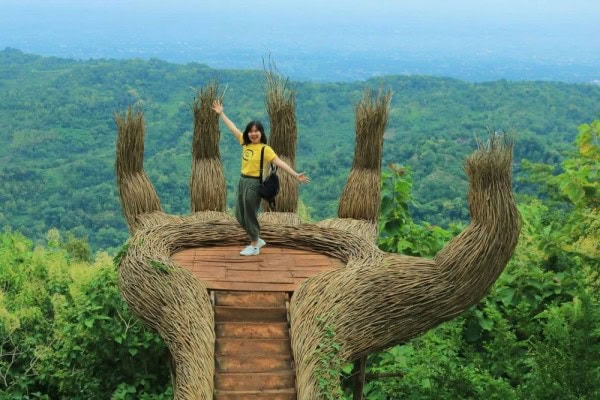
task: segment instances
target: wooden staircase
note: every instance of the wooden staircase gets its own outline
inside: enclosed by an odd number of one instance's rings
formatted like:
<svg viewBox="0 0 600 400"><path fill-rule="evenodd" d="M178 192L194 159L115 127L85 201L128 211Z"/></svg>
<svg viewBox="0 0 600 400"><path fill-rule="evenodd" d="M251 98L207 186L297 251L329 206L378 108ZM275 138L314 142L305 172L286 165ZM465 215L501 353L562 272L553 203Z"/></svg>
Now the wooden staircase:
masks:
<svg viewBox="0 0 600 400"><path fill-rule="evenodd" d="M342 268L346 265L341 260L313 251L280 247L269 244L256 257L244 257L239 255L240 245L185 248L170 256L177 264L188 270L207 287L213 300L215 315L216 346L215 351L215 400L245 400L296 400L295 374L290 346L287 305L289 298L288 293L292 293L307 279L324 272Z"/></svg>
<svg viewBox="0 0 600 400"><path fill-rule="evenodd" d="M215 348L215 400L251 399L258 400L296 400L295 375L290 343L287 304L289 299L287 292L254 292L212 291L214 301L216 341Z"/></svg>

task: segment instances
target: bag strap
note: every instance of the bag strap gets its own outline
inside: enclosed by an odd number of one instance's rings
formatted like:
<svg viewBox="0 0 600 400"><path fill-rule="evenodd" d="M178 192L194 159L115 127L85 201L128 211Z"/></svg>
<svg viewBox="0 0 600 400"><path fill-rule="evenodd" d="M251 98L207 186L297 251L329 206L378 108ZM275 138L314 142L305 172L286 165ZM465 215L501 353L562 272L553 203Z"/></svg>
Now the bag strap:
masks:
<svg viewBox="0 0 600 400"><path fill-rule="evenodd" d="M264 150L266 146L263 146L261 150L260 166L259 179L259 180L262 185L263 179L262 180L263 175L263 164L264 154Z"/></svg>
<svg viewBox="0 0 600 400"><path fill-rule="evenodd" d="M263 170L264 150L266 146L266 145L261 148L260 168L259 177L260 182L262 183L263 181L262 176L263 178ZM271 173L276 173L277 171L277 166L276 166L271 163L270 167Z"/></svg>

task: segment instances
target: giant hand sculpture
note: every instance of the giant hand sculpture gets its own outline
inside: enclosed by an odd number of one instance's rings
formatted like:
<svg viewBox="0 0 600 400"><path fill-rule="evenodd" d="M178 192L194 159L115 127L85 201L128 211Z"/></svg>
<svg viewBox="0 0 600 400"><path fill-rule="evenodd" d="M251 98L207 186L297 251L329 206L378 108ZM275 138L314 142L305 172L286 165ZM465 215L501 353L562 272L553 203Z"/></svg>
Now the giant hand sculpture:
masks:
<svg viewBox="0 0 600 400"><path fill-rule="evenodd" d="M382 252L374 245L380 198L381 155L390 95L380 93L374 96L367 93L357 107L356 144L353 166L341 199L337 218L313 224L301 224L297 214L297 183L287 175L282 176L282 189L275 209L262 214L262 235L271 245L310 250L327 254L345 262L345 268L324 273L306 280L291 298L290 311L292 348L295 361L298 399L312 400L320 398L317 369L325 325L335 333L335 342L341 346L335 356L347 361L408 340L456 316L480 300L505 267L517 243L520 223L511 188L512 144L503 137L493 137L466 160L465 168L469 181L468 198L471 220L465 231L455 238L432 260ZM213 399L214 351L214 319L211 302L205 285L171 260L171 255L182 248L239 244L245 240L245 234L225 211L225 181L218 148L219 130L217 115L209 107L218 94L214 83L202 91L194 106L194 132L192 171L190 187L192 215L175 216L162 213L159 199L143 168L144 124L142 114L130 111L116 116L118 131L116 162L117 178L122 208L132 235L120 263L120 285L124 298L139 317L162 336L172 355L174 399ZM294 166L296 139L294 94L271 75L267 87L267 107L271 120L271 145L283 160Z"/></svg>

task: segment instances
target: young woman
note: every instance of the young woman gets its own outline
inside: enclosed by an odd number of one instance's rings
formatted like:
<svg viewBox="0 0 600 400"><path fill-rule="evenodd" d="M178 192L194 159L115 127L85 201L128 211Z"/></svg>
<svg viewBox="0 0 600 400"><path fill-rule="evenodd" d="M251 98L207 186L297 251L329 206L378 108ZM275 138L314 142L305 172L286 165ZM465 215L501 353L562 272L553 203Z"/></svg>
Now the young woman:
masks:
<svg viewBox="0 0 600 400"><path fill-rule="evenodd" d="M295 177L300 183L307 183L311 180L303 173L298 173L278 157L270 146L266 145L267 141L263 126L259 121L250 121L242 133L225 114L221 102L214 101L212 107L239 142L242 148L241 177L238 186L236 209L236 217L238 221L250 237L250 244L240 252L241 255L250 256L260 254L260 248L266 245L265 241L259 237L260 231L257 215L261 199L258 191L260 184L260 165L261 151L264 146L264 163L271 163Z"/></svg>

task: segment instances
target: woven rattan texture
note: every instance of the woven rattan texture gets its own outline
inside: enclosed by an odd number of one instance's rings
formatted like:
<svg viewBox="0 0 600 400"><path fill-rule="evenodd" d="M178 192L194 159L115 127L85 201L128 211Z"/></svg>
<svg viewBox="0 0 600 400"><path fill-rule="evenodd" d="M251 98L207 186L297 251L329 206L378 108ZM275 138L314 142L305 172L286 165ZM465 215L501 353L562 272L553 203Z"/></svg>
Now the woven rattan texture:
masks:
<svg viewBox="0 0 600 400"><path fill-rule="evenodd" d="M297 191L291 191L294 198L283 201L290 210L262 213L261 218L261 236L272 245L319 252L343 260L345 268L327 272L306 280L292 296L290 307L292 349L295 362L297 399L312 400L327 397L319 388L319 361L333 357L347 361L408 340L456 316L482 298L506 265L517 243L520 224L511 189L512 144L501 137L493 137L470 156L465 165L469 186L468 196L471 221L465 231L449 243L433 260L383 253L375 245L382 135L387 117L389 94L380 94L375 100L367 96L357 108L357 144L363 136L369 139L357 148L352 170L341 200L340 217L313 224L303 224L296 213ZM144 125L142 114L130 111L116 116L118 131L116 162L117 179L123 212L132 234L119 265L120 286L125 299L142 321L160 334L171 352L175 400L213 399L214 385L214 314L205 285L171 260L171 255L182 248L242 244L247 241L246 234L229 215L221 211L225 184L214 138L215 126L202 128L202 117L195 118L194 143L193 174L204 173L210 174L211 185L204 184L200 177L192 178L192 207L196 212L188 216L174 216L163 213L156 193L143 168ZM327 348L324 327L333 332L340 352ZM196 136L213 135L204 141ZM288 116L284 124L291 124Z"/></svg>

